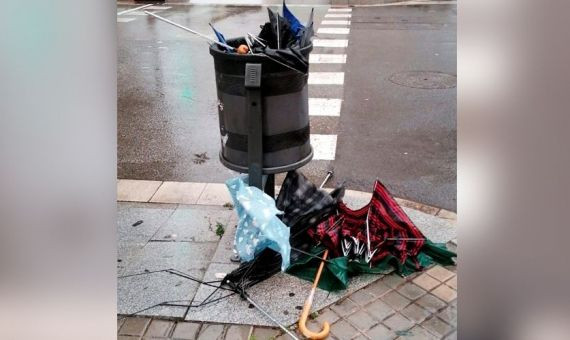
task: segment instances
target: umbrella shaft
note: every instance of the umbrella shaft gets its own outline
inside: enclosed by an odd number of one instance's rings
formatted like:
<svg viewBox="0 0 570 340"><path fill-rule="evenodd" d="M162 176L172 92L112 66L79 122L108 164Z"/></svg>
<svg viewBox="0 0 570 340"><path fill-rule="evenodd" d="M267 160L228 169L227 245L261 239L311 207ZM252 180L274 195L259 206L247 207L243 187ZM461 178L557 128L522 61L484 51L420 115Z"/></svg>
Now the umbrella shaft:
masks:
<svg viewBox="0 0 570 340"><path fill-rule="evenodd" d="M260 307L247 295L244 295L248 302L249 302L261 312L268 318L277 325L290 336L295 340L299 340L295 335L278 321L275 319L268 313Z"/></svg>

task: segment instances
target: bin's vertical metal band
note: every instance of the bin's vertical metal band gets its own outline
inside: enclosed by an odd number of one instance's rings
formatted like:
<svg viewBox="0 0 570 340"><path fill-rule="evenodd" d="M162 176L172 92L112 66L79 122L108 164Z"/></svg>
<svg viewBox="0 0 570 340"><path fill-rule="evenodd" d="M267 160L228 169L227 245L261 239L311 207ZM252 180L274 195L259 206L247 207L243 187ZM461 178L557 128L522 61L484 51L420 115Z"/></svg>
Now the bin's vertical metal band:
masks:
<svg viewBox="0 0 570 340"><path fill-rule="evenodd" d="M248 155L249 185L254 186L262 190L263 146L262 144L263 140L262 104L261 91L261 78L262 64L257 64L247 63L245 71L246 106L245 111L249 120L248 125Z"/></svg>

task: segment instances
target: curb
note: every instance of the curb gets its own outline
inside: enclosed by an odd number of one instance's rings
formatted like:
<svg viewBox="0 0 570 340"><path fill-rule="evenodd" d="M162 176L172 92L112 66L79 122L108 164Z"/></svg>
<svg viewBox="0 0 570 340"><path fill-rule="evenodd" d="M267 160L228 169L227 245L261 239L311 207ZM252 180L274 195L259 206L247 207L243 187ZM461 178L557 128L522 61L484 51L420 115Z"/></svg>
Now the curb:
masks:
<svg viewBox="0 0 570 340"><path fill-rule="evenodd" d="M119 179L117 182L117 201L122 202L131 202L192 205L207 205L224 206L232 201L225 184L221 183L184 182ZM412 209L453 222L457 221L457 214L452 211L397 197L394 199L403 207ZM369 201L372 194L367 192L352 190L346 190L345 196L355 198L364 202ZM325 190L333 190L326 187ZM275 187L278 190L280 186Z"/></svg>

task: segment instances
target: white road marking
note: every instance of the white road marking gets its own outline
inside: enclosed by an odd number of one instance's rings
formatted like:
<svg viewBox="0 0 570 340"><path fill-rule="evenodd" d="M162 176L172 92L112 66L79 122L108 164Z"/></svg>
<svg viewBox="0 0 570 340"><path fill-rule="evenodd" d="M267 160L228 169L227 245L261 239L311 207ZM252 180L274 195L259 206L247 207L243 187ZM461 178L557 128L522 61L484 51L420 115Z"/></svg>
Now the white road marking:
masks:
<svg viewBox="0 0 570 340"><path fill-rule="evenodd" d="M342 64L346 63L346 54L310 54L309 63L313 63L334 64Z"/></svg>
<svg viewBox="0 0 570 340"><path fill-rule="evenodd" d="M352 12L352 8L329 8L328 11L331 12Z"/></svg>
<svg viewBox="0 0 570 340"><path fill-rule="evenodd" d="M171 8L172 7L164 6L153 6L146 8L149 10L166 10Z"/></svg>
<svg viewBox="0 0 570 340"><path fill-rule="evenodd" d="M347 47L348 45L348 40L344 39L314 39L313 42L313 47Z"/></svg>
<svg viewBox="0 0 570 340"><path fill-rule="evenodd" d="M325 14L325 18L351 18L351 14Z"/></svg>
<svg viewBox="0 0 570 340"><path fill-rule="evenodd" d="M344 81L344 72L309 72L308 84L323 85L343 85Z"/></svg>
<svg viewBox="0 0 570 340"><path fill-rule="evenodd" d="M320 23L323 25L344 25L344 26L352 24L351 23L351 21L347 20L324 20Z"/></svg>
<svg viewBox="0 0 570 340"><path fill-rule="evenodd" d="M309 116L333 116L337 117L340 116L342 101L342 99L318 98L309 98Z"/></svg>
<svg viewBox="0 0 570 340"><path fill-rule="evenodd" d="M127 23L132 21L136 19L134 18L122 17L118 17L117 20L118 23Z"/></svg>
<svg viewBox="0 0 570 340"><path fill-rule="evenodd" d="M337 135L330 135L310 134L310 142L313 148L314 153L313 156L313 160L334 160L335 156L337 140Z"/></svg>
<svg viewBox="0 0 570 340"><path fill-rule="evenodd" d="M349 28L345 28L329 27L322 27L318 29L317 33L320 34L349 34L350 30Z"/></svg>

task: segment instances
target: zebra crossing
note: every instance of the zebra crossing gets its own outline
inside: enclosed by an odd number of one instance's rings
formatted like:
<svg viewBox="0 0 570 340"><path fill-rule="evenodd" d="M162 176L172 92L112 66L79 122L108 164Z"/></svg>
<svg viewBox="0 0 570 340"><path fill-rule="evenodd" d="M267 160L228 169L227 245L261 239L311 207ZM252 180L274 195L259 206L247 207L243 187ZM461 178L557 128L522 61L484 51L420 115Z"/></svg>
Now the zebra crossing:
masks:
<svg viewBox="0 0 570 340"><path fill-rule="evenodd" d="M168 6L144 5L137 7L123 10L117 13L117 23L126 23L131 22L137 19L137 17L144 16L148 16L143 12L146 10L154 12L152 13L157 13L172 8Z"/></svg>
<svg viewBox="0 0 570 340"><path fill-rule="evenodd" d="M313 41L313 51L309 57L310 69L308 82L309 86L309 113L313 130L317 127L319 134L311 134L311 142L314 152L313 160L318 162L313 166L321 165L326 167L326 163L334 160L336 156L337 137L338 133L336 129L342 108L342 88L344 84L344 69L347 59L346 49L348 45L348 36L350 29L352 8L329 8L317 30L316 36ZM327 126L325 135L321 126Z"/></svg>

